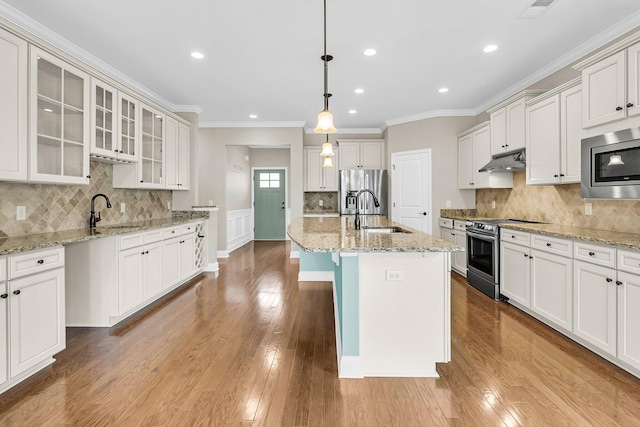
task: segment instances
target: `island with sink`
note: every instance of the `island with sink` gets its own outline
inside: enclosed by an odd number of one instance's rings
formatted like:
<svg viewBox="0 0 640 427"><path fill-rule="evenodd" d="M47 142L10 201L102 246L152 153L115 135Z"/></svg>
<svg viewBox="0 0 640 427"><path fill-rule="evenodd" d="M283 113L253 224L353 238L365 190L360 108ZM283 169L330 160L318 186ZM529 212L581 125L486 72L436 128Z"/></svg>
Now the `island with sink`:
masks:
<svg viewBox="0 0 640 427"><path fill-rule="evenodd" d="M463 251L464 248L423 232L396 224L383 217L364 217L358 231L351 216L299 218L294 220L288 228L289 237L301 248L299 281L329 281L333 283L336 342L339 376L343 378L359 378L371 376L402 377L438 377L435 364L450 362L450 282L451 252Z"/></svg>

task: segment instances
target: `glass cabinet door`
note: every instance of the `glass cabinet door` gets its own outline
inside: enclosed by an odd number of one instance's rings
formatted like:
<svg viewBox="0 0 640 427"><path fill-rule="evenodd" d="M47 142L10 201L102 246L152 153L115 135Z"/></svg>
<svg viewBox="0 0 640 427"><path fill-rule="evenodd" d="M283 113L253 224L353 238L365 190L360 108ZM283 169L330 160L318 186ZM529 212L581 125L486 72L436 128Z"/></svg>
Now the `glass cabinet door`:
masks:
<svg viewBox="0 0 640 427"><path fill-rule="evenodd" d="M46 183L66 183L89 184L88 132L89 126L87 113L89 77L85 73L42 51L32 47L31 52L31 115L32 119L30 144L32 149L30 177L32 181L38 181Z"/></svg>
<svg viewBox="0 0 640 427"><path fill-rule="evenodd" d="M142 149L139 168L140 187L163 187L163 161L164 139L164 115L142 104L141 109L142 122L141 131L141 137Z"/></svg>
<svg viewBox="0 0 640 427"><path fill-rule="evenodd" d="M113 157L118 157L120 150L117 142L115 130L115 113L117 105L116 93L115 89L96 79L92 79L92 117L91 154Z"/></svg>
<svg viewBox="0 0 640 427"><path fill-rule="evenodd" d="M124 94L120 93L118 99L120 120L119 139L120 149L119 147L120 158L132 161L136 161L138 152L136 143L137 139L136 135L138 120L137 112L138 110L138 101Z"/></svg>

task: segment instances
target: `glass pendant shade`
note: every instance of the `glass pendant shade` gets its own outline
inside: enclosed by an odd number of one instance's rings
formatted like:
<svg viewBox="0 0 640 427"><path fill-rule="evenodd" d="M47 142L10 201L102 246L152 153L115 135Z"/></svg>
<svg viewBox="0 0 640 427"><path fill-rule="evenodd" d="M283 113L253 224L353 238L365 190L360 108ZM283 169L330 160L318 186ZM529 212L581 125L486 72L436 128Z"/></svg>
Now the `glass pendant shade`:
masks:
<svg viewBox="0 0 640 427"><path fill-rule="evenodd" d="M332 144L328 141L322 144L322 150L320 154L323 157L330 157L335 155L335 154L332 148Z"/></svg>
<svg viewBox="0 0 640 427"><path fill-rule="evenodd" d="M613 154L615 155L611 155L609 159L608 166L615 165L624 165L624 163L621 157L621 155L617 154Z"/></svg>
<svg viewBox="0 0 640 427"><path fill-rule="evenodd" d="M333 166L332 162L332 158L330 157L324 157L322 167L325 168L332 168Z"/></svg>
<svg viewBox="0 0 640 427"><path fill-rule="evenodd" d="M318 121L317 125L314 130L315 133L320 133L324 134L335 133L337 130L333 123L333 115L326 109L318 113Z"/></svg>

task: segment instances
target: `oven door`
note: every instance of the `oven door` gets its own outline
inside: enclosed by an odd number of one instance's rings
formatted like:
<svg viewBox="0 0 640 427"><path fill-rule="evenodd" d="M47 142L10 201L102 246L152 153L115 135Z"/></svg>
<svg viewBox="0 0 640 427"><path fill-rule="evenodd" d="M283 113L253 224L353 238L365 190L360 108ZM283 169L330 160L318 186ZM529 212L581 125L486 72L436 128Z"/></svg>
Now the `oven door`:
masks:
<svg viewBox="0 0 640 427"><path fill-rule="evenodd" d="M480 233L467 229L467 255L468 269L474 272L479 276L494 283L498 283L498 274L497 270L498 264L498 236L489 235Z"/></svg>

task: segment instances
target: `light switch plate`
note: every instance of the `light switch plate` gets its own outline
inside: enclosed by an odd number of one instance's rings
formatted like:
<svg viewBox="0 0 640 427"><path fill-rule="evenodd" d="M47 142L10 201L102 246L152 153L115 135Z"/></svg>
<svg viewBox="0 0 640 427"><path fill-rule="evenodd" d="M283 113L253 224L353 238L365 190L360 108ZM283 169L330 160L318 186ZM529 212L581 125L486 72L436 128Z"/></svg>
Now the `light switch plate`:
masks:
<svg viewBox="0 0 640 427"><path fill-rule="evenodd" d="M404 277L404 271L396 270L387 270L385 271L386 275L386 281L402 281Z"/></svg>

